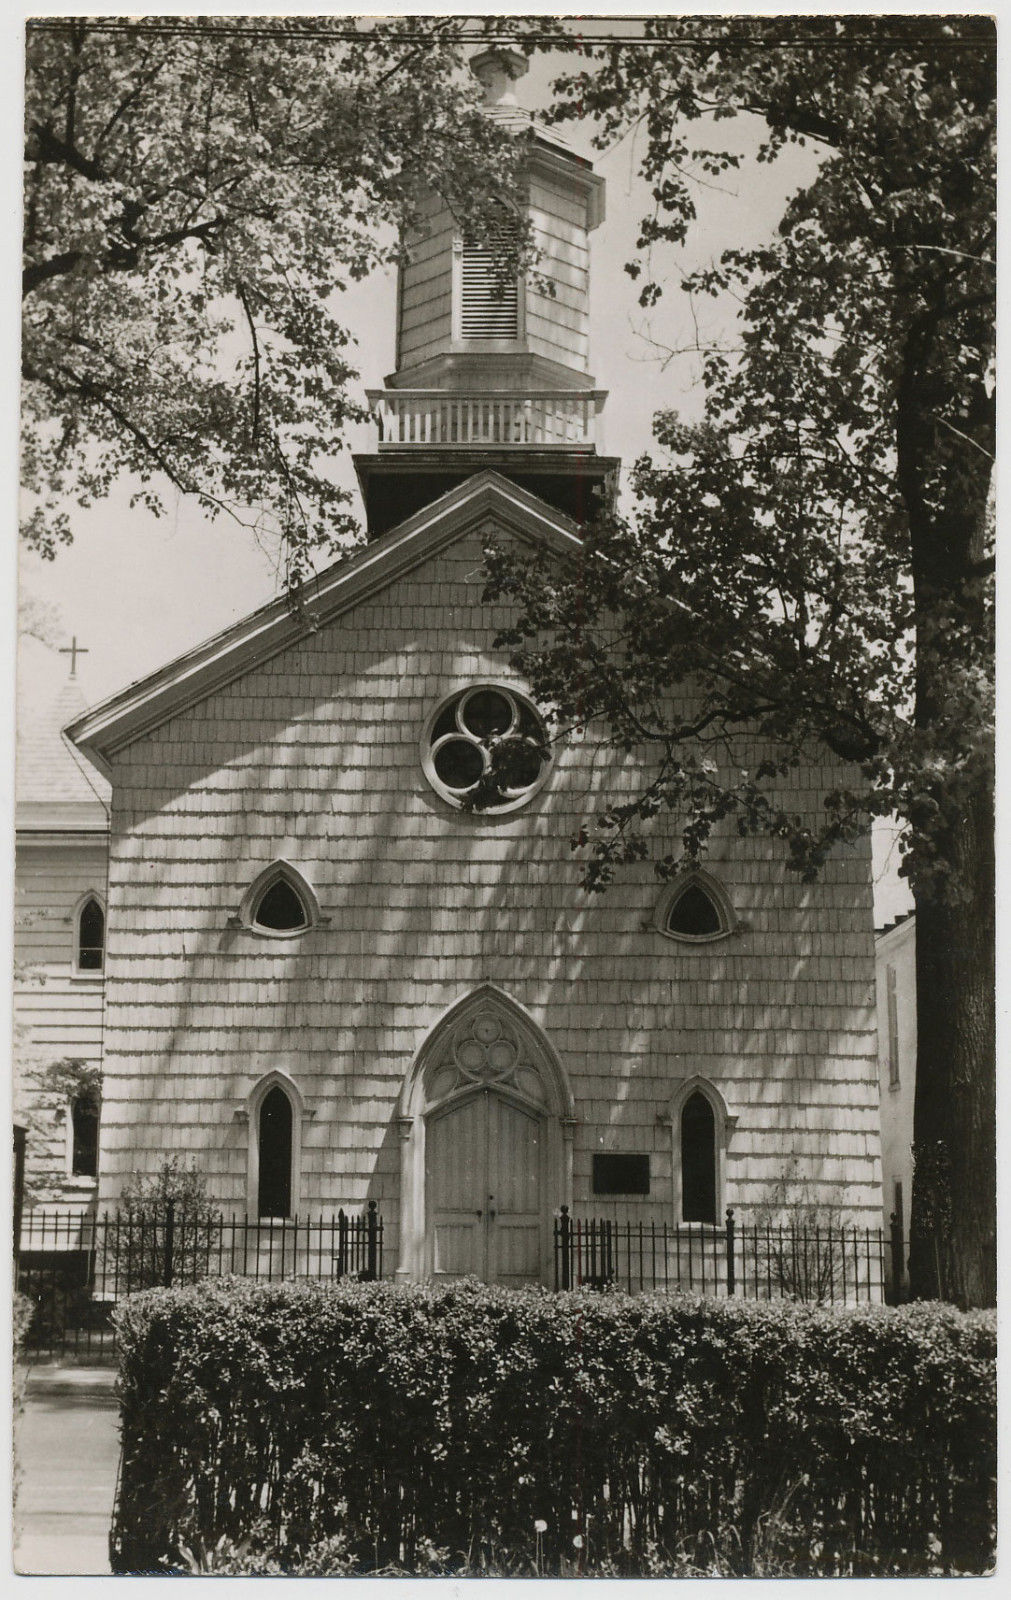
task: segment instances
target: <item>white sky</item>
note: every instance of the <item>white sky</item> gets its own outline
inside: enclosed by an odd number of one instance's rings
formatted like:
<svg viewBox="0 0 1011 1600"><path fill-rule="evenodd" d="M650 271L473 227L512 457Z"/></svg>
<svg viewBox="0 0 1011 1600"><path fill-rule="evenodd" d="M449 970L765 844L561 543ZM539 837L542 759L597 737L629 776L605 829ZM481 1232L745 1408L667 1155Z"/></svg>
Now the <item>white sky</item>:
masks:
<svg viewBox="0 0 1011 1600"><path fill-rule="evenodd" d="M26 551L20 554L20 587L53 614L65 645L73 635L89 652L81 658L78 677L89 700L103 698L226 626L279 591L271 553L258 548L248 532L220 518L212 523L192 502L168 490L168 515L158 520L142 508L129 509L126 487L99 506L74 513L75 542L48 563ZM610 391L603 415L602 449L621 457L626 469L650 443L652 413L661 406L698 411L697 359L684 355L664 364L661 347L684 346L694 334L688 299L676 288L677 271L706 264L729 246L757 244L773 232L787 197L813 170L814 153L792 149L770 167L750 161L696 192L697 222L683 251L664 250L654 261L660 276L671 278L670 291L650 314L637 306L638 287L621 268L633 252L637 221L650 206L645 188L635 176L636 153L629 139L602 156L589 149L590 128L568 123L562 133L607 179L607 218L592 237L590 361L599 386ZM338 313L357 335L362 387L377 387L394 366L395 275L390 271L342 293ZM536 59L516 88L520 104L534 110L546 103L549 82L563 58ZM910 904L907 890L886 869L887 841L878 843L883 886L877 920L886 920ZM724 339L733 337L734 304L704 301L704 331ZM719 140L737 140L743 153L754 149L755 131L744 118L718 125ZM375 431L359 427L349 436L352 449L374 449ZM340 460L339 477L358 494L349 450ZM65 14L76 6L37 6L36 10ZM226 8L233 14L268 8L247 5ZM103 15L127 8L105 4ZM133 13L161 8L132 6ZM309 10L275 5L269 10Z"/></svg>

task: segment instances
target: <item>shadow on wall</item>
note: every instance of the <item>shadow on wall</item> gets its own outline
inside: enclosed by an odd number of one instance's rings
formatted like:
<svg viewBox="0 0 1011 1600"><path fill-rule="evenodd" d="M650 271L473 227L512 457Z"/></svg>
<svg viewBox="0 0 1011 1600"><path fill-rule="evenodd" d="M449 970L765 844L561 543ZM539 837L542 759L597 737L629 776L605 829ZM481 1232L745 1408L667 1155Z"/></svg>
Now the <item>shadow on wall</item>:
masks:
<svg viewBox="0 0 1011 1600"><path fill-rule="evenodd" d="M586 1125L578 1158L588 1171L591 1131L643 1128L683 1074L699 1071L746 1080L739 1092L767 1106L816 1102L828 1060L853 1047L857 989L870 978L839 952L861 915L855 886L847 913L832 907L832 882L858 879L853 861L833 863L826 883L806 887L786 874L774 844L727 836L715 841L708 861L733 898L741 926L719 945L677 946L656 930L652 914L661 889L647 864L628 870L605 896L586 897L569 839L613 792L616 768L587 741L559 747L554 774L525 808L500 818L461 814L435 793L422 772L419 743L427 717L444 696L468 682L513 680L485 642L503 619L490 610L475 628L472 591L456 619L406 632L396 652L373 643L400 627L401 608L372 601L366 627L329 626L129 748L115 817L108 963L107 1108L111 1177L180 1148L206 1161L211 1190L227 1204L245 1204L247 1129L234 1119L256 1081L278 1064L290 1073L317 1114L305 1127L303 1170L318 1192L303 1198L312 1207L374 1197L392 1227L399 1176L398 1132L391 1119L403 1077L427 1033L450 1004L485 979L499 984L538 1020L566 1065ZM253 878L282 855L306 874L329 921L288 940L270 940L228 924ZM662 851L677 840L656 830ZM622 757L626 783L636 765Z"/></svg>

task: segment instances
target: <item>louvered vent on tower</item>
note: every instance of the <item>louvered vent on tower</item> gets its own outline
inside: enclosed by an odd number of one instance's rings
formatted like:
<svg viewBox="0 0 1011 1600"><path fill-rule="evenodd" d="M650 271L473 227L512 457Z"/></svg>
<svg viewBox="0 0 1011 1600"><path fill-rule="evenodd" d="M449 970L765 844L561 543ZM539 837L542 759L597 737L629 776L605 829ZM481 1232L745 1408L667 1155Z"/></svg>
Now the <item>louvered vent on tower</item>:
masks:
<svg viewBox="0 0 1011 1600"><path fill-rule="evenodd" d="M465 242L462 252L461 334L464 339L515 339L519 337L518 318L518 294L516 276L503 268L505 246L469 244Z"/></svg>

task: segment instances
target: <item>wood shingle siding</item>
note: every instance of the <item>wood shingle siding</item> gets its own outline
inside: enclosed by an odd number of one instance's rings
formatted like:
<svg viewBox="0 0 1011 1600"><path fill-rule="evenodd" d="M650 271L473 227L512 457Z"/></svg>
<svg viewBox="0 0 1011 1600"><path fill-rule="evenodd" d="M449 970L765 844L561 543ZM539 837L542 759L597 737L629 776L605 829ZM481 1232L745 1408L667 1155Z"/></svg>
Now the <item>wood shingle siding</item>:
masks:
<svg viewBox="0 0 1011 1600"><path fill-rule="evenodd" d="M481 539L473 532L341 617L130 744L116 756L110 884L103 1187L111 1201L132 1169L153 1170L168 1151L191 1152L226 1210L245 1208L248 1125L240 1118L255 1083L277 1066L295 1079L308 1113L302 1132L302 1210L381 1202L394 1261L400 1176L396 1105L414 1056L448 1007L485 981L499 986L537 1022L560 1058L574 1094L573 1205L600 1206L590 1192L591 1155L602 1149L651 1154L651 1195L634 1199L635 1216L670 1218L672 1129L660 1121L680 1081L697 1073L715 1083L738 1119L728 1145L727 1197L742 1208L761 1200L787 1172L872 1226L880 1216L869 852L861 848L836 854L815 886L787 876L777 846L724 834L715 841L708 866L726 888L741 926L724 942L681 946L659 935L651 921L661 890L647 867L631 870L605 896L586 898L568 840L597 806L599 760L591 739L560 747L550 780L525 808L498 819L462 815L436 796L422 773L419 748L426 717L447 695L473 681L516 682L488 642L507 615L480 604ZM245 890L266 864L284 856L310 881L329 923L277 943L228 924ZM814 808L839 774L820 769L792 802ZM629 761L615 777L630 793L637 771Z"/></svg>

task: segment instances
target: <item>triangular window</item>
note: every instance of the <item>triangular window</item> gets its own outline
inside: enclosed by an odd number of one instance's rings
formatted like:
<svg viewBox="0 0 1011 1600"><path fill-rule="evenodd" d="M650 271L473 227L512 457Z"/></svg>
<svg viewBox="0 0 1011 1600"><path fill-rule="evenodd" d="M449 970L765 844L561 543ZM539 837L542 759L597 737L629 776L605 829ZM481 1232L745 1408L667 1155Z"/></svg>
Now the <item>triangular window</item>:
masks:
<svg viewBox="0 0 1011 1600"><path fill-rule="evenodd" d="M669 911L667 922L668 931L687 937L699 938L710 937L723 930L719 910L711 898L699 884L691 884L674 902Z"/></svg>
<svg viewBox="0 0 1011 1600"><path fill-rule="evenodd" d="M309 926L309 918L302 900L290 883L284 878L278 878L266 889L255 908L253 916L254 926L273 931L293 932Z"/></svg>
<svg viewBox="0 0 1011 1600"><path fill-rule="evenodd" d="M708 874L694 871L667 891L658 908L657 927L670 937L688 942L704 942L720 938L731 932L734 926L734 918L728 897L720 884Z"/></svg>

